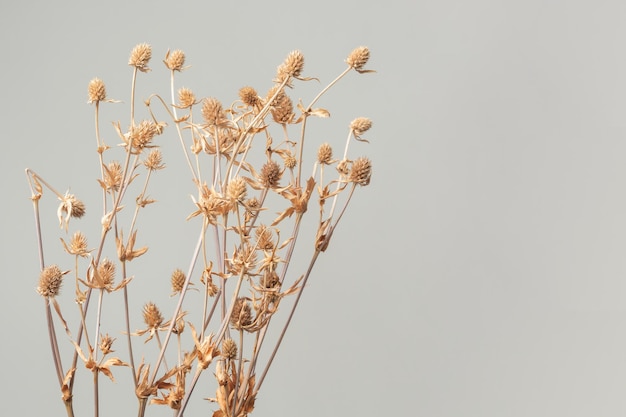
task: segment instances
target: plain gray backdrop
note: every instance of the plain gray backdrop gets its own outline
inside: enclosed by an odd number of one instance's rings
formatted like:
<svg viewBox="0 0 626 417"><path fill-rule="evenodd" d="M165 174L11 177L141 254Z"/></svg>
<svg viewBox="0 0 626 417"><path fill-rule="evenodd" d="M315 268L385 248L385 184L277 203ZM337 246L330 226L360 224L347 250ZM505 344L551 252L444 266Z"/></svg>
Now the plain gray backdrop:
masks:
<svg viewBox="0 0 626 417"><path fill-rule="evenodd" d="M351 75L319 104L332 112L331 120L319 121L343 135L348 122L358 116L370 117L375 125L358 151L373 159L373 182L357 194L328 251L318 263L292 326L257 401L256 416L350 416L413 415L423 417L625 416L626 404L626 3L619 1L482 1L322 1L306 2L112 1L100 2L3 2L0 8L3 149L1 155L4 224L0 254L4 285L0 295L3 371L2 407L4 414L63 416L46 335L43 303L35 290L38 268L32 210L24 169L30 167L63 191L69 188L78 195L94 192L97 174L92 107L86 103L88 81L97 76L106 81L109 97L127 101L130 88L129 52L136 43L150 42L154 54L142 94L167 89L168 75L161 63L167 49L184 49L191 67L180 80L200 96L213 96L229 104L244 84L266 91L277 68L289 51L299 48L306 58L304 75L318 77L324 85L343 69L345 56L356 46L368 45L375 74ZM190 203L184 199L160 205L163 223L155 235L164 245L149 252L156 260L176 250L183 268L196 236L181 222L168 222L168 206ZM136 414L134 396L118 394L130 382L122 372L115 385L102 380L112 396L102 402L102 416ZM161 188L178 191L189 180L178 152L167 157ZM89 391L75 401L80 415L91 415ZM216 408L197 399L189 414L202 416ZM54 202L50 200L45 221L58 236ZM293 97L307 99L308 87L296 84ZM151 406L147 415L170 415L167 409ZM112 109L103 123L104 130L119 116ZM200 386L202 397L214 396L208 383Z"/></svg>

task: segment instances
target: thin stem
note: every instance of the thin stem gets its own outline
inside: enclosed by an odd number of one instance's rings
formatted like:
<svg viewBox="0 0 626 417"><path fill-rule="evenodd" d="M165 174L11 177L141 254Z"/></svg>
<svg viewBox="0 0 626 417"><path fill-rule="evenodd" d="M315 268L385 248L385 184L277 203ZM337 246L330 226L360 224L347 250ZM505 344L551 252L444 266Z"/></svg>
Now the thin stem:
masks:
<svg viewBox="0 0 626 417"><path fill-rule="evenodd" d="M134 357L131 337L130 326L128 292L127 285L125 285L123 289L124 308L126 332L127 344L129 352L130 365L133 378L134 386L137 387L138 383L136 374L135 369ZM123 279L126 279L126 262L122 262L122 271Z"/></svg>

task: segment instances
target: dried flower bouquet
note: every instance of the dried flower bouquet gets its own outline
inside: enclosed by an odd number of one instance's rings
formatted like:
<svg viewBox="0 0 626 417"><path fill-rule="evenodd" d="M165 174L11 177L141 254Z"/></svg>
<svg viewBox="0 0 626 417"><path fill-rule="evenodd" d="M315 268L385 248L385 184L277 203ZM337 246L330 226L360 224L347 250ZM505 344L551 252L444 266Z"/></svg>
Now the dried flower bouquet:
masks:
<svg viewBox="0 0 626 417"><path fill-rule="evenodd" d="M154 94L145 100L147 119L136 118L136 84L141 73L148 72L153 49L147 44L139 44L132 50L129 61L132 71L129 126L125 131L119 122L113 125L121 146L113 148L105 144L99 122L102 104L110 102L103 82L95 77L88 85L89 102L94 105L96 147L100 176L98 182L102 199L101 224L94 249L89 247L87 237L80 230L69 234L70 219L83 217L86 211L84 203L70 192L62 194L31 169L26 170L34 208L40 267L37 292L43 297L53 363L68 416L74 416L74 387L80 368L90 371L93 387L94 416L99 416L100 375L113 379L116 367L128 367L138 403L138 416L145 415L147 403L169 406L177 416L182 416L200 377L215 377L215 417L246 416L253 410L256 398L292 318L318 256L326 250L357 186L369 185L372 167L367 157L349 158L349 145L354 141L366 142L363 136L373 125L368 118L358 117L349 124L343 154L335 156L329 143L320 144L316 154L306 158L304 145L309 117L329 117L329 110L314 106L327 91L350 72L367 73L368 47L358 47L347 56L345 69L307 104L294 104L288 94L296 82L313 80L303 76L304 57L300 51L292 51L278 68L273 84L264 97L251 87L240 88L238 99L226 108L215 98L198 99L188 87L175 90L176 73L186 69L184 52L177 50L166 54L164 62L171 75L170 98ZM197 243L187 272L175 267L167 287L178 299L167 319L156 304L146 300L142 310L145 327L140 330L131 329L130 292L133 279L141 279L141 271L133 268L134 260L147 254L149 246L141 246L136 222L145 207L156 202L146 194L154 174L166 167L156 137L167 134L178 139L197 194L191 201L188 221L198 223ZM45 262L39 204L45 190L60 199L57 214L62 231L61 244L69 256L68 269ZM120 337L126 342L128 357L115 356L113 346L116 339L101 331L103 303L114 292L122 292L125 322L120 324ZM294 274L289 269L306 212L313 212L310 222L317 231L309 247L312 253L307 269ZM138 359L138 337L144 343L156 343L159 353L151 364ZM59 292L66 279L72 279L74 300L61 300ZM64 317L73 303L77 304L77 329L71 329ZM72 347L71 366L61 364L62 342ZM288 312L282 321L273 319L280 306ZM278 329L274 340L267 337L270 323ZM198 290L200 300L187 298L190 288ZM304 162L313 165L310 177L303 172ZM312 200L317 202L318 210L309 211ZM266 343L270 345L264 356L259 354ZM166 115L166 121L158 119L157 112ZM131 211L127 218L120 215Z"/></svg>

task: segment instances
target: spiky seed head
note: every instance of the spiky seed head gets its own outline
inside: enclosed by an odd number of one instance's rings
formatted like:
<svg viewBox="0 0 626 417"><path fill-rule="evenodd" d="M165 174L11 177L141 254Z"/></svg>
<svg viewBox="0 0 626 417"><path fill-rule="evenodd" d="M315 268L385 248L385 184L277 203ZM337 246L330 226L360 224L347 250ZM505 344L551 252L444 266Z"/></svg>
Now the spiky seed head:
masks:
<svg viewBox="0 0 626 417"><path fill-rule="evenodd" d="M297 159L290 153L292 152L287 152L283 157L284 164L285 168L291 169L295 168L297 164Z"/></svg>
<svg viewBox="0 0 626 417"><path fill-rule="evenodd" d="M185 322L183 317L179 317L176 321L173 330L174 333L179 335L183 333L185 328Z"/></svg>
<svg viewBox="0 0 626 417"><path fill-rule="evenodd" d="M226 338L222 343L222 348L221 352L222 356L226 359L232 360L237 358L237 345L235 341L229 338Z"/></svg>
<svg viewBox="0 0 626 417"><path fill-rule="evenodd" d="M101 335L99 346L100 351L105 355L109 354L110 353L115 351L113 349L112 351L112 346L115 339L106 334L107 335Z"/></svg>
<svg viewBox="0 0 626 417"><path fill-rule="evenodd" d="M208 125L216 125L220 123L225 118L225 114L221 102L215 98L206 98L203 102L202 110L202 114L205 120Z"/></svg>
<svg viewBox="0 0 626 417"><path fill-rule="evenodd" d="M234 201L242 201L246 198L247 192L247 184L245 180L241 177L234 177L227 185L227 194L230 199Z"/></svg>
<svg viewBox="0 0 626 417"><path fill-rule="evenodd" d="M36 289L40 295L46 298L55 298L59 293L62 285L63 275L67 274L70 271L61 271L57 265L51 265L46 267L41 271L38 285Z"/></svg>
<svg viewBox="0 0 626 417"><path fill-rule="evenodd" d="M317 159L320 164L330 164L332 160L333 153L332 152L332 147L327 143L323 143L318 149L317 155Z"/></svg>
<svg viewBox="0 0 626 417"><path fill-rule="evenodd" d="M363 117L358 117L351 122L350 127L351 131L353 132L356 137L360 136L367 131L372 127L372 122L369 118Z"/></svg>
<svg viewBox="0 0 626 417"><path fill-rule="evenodd" d="M285 89L280 89L277 94L277 90L278 86L274 86L269 91L267 95L266 101L268 101L276 94L276 96L271 102L271 111L274 122L283 124L290 123L294 119L295 115L292 101L283 90Z"/></svg>
<svg viewBox="0 0 626 417"><path fill-rule="evenodd" d="M79 231L76 231L73 235L70 242L69 249L69 253L77 256L86 257L89 253L87 239L85 235Z"/></svg>
<svg viewBox="0 0 626 417"><path fill-rule="evenodd" d="M163 317L160 311L156 305L151 302L149 302L144 305L143 311L143 315L144 321L148 326L149 328L153 329L157 329L163 322Z"/></svg>
<svg viewBox="0 0 626 417"><path fill-rule="evenodd" d="M295 50L290 52L283 63L278 67L277 72L277 78L282 81L284 76L299 77L302 71L304 64L304 56L299 50Z"/></svg>
<svg viewBox="0 0 626 417"><path fill-rule="evenodd" d="M166 56L165 63L168 68L173 71L182 71L185 61L185 53L181 50L175 50L172 52L168 52Z"/></svg>
<svg viewBox="0 0 626 417"><path fill-rule="evenodd" d="M173 272L171 276L171 283L172 291L173 295L181 292L185 281L186 281L186 276L184 272L180 269L176 268Z"/></svg>
<svg viewBox="0 0 626 417"><path fill-rule="evenodd" d="M370 183L372 168L371 162L368 158L364 157L358 157L353 163L350 171L349 180L354 183L362 186L366 186Z"/></svg>
<svg viewBox="0 0 626 417"><path fill-rule="evenodd" d="M153 149L148 155L144 162L144 166L149 170L154 171L159 170L165 168L165 166L162 161L162 152L158 149Z"/></svg>
<svg viewBox="0 0 626 417"><path fill-rule="evenodd" d="M281 169L278 163L273 160L271 160L264 164L261 170L259 179L262 185L266 188L274 188L278 187L279 182L282 175Z"/></svg>
<svg viewBox="0 0 626 417"><path fill-rule="evenodd" d="M178 94L179 106L182 108L189 108L195 104L196 102L196 98L193 92L190 89L183 87L178 90Z"/></svg>
<svg viewBox="0 0 626 417"><path fill-rule="evenodd" d="M152 49L150 45L146 43L142 43L135 46L132 51L129 60L129 65L134 67L143 72L147 72L151 69L147 66L152 56Z"/></svg>
<svg viewBox="0 0 626 417"><path fill-rule="evenodd" d="M252 321L252 313L250 304L247 299L243 297L239 297L236 301L231 315L230 322L233 327L238 330L242 330L251 325Z"/></svg>
<svg viewBox="0 0 626 417"><path fill-rule="evenodd" d="M348 65L356 70L361 70L368 61L370 57L370 52L368 48L364 46L361 46L354 49L349 55L346 60L346 62Z"/></svg>
<svg viewBox="0 0 626 417"><path fill-rule="evenodd" d="M109 291L112 289L115 277L115 273L116 269L114 262L107 258L104 258L100 263L98 267L98 272L100 276L101 282L100 287Z"/></svg>
<svg viewBox="0 0 626 417"><path fill-rule="evenodd" d="M261 99L255 89L251 87L247 86L243 87L239 90L239 96L242 102L247 106L251 107L255 107L261 104Z"/></svg>
<svg viewBox="0 0 626 417"><path fill-rule="evenodd" d="M272 250L274 247L273 235L271 230L265 225L261 224L255 229L255 233L257 241L256 243L256 247L261 250Z"/></svg>
<svg viewBox="0 0 626 417"><path fill-rule="evenodd" d="M106 90L104 82L98 78L94 78L89 82L88 89L88 102L91 103L98 102L106 100Z"/></svg>
<svg viewBox="0 0 626 417"><path fill-rule="evenodd" d="M160 133L160 128L157 124L150 120L143 120L138 124L132 125L129 134L131 144L133 149L135 153L140 153L144 148L152 146L150 144L154 137L156 135Z"/></svg>
<svg viewBox="0 0 626 417"><path fill-rule="evenodd" d="M263 288L269 289L273 289L274 288L278 285L280 281L278 276L276 272L272 271L266 270L262 277L261 278L260 282Z"/></svg>
<svg viewBox="0 0 626 417"><path fill-rule="evenodd" d="M67 193L61 198L61 202L57 211L57 215L61 226L65 224L66 230L69 223L69 218L80 218L84 216L86 212L86 208L83 202L79 200L72 194Z"/></svg>
<svg viewBox="0 0 626 417"><path fill-rule="evenodd" d="M112 161L107 164L107 168L104 173L104 185L106 190L109 191L111 190L118 191L121 185L123 172L121 165L118 161Z"/></svg>

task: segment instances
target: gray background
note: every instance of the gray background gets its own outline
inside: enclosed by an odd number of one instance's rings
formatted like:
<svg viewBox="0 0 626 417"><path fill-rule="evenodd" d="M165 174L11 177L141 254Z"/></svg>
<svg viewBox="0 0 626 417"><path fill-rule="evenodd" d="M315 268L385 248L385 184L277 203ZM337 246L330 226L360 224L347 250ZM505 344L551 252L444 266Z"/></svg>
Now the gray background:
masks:
<svg viewBox="0 0 626 417"><path fill-rule="evenodd" d="M160 61L168 48L184 50L192 67L180 79L199 96L213 96L230 103L244 84L266 91L277 66L291 49L300 49L306 57L305 73L327 82L343 68L343 59L355 46L369 45L376 74L351 76L320 103L332 111L332 119L320 122L343 138L346 124L356 116L371 116L375 125L367 137L372 142L357 149L374 161L373 183L358 193L329 250L320 261L287 338L257 402L256 416L378 415L455 416L622 416L626 414L626 262L626 163L626 3L618 1L443 1L431 2L193 2L3 2L0 8L3 149L0 154L4 195L1 261L4 287L0 293L3 369L2 409L23 415L63 415L47 344L41 298L34 292L38 271L32 214L24 168L33 168L61 190L85 195L95 188L97 173L92 107L86 104L86 85L95 75L105 80L110 97L128 101L130 86L129 52L136 43L147 42L153 46L152 72L143 81L146 92L167 91L167 75ZM152 215L165 221L145 239L162 239L162 245L150 250L155 262L168 255L185 265L196 235L182 221L170 222L169 209L182 204L188 214L190 190L167 202L189 179L173 150L159 184L169 195L153 195L164 202ZM102 415L135 415L135 399L125 391L129 375L119 372L117 385L102 381L111 397L102 404ZM119 105L119 116L112 106L102 124L126 117L126 105ZM56 237L55 203L49 199L47 223ZM88 392L86 399L76 399L79 415L91 414ZM156 282L171 267L148 264ZM215 409L196 398L192 415ZM307 98L311 87L297 85L293 98ZM147 415L170 415L154 405ZM208 383L200 396L214 395ZM81 222L98 223L95 215Z"/></svg>

